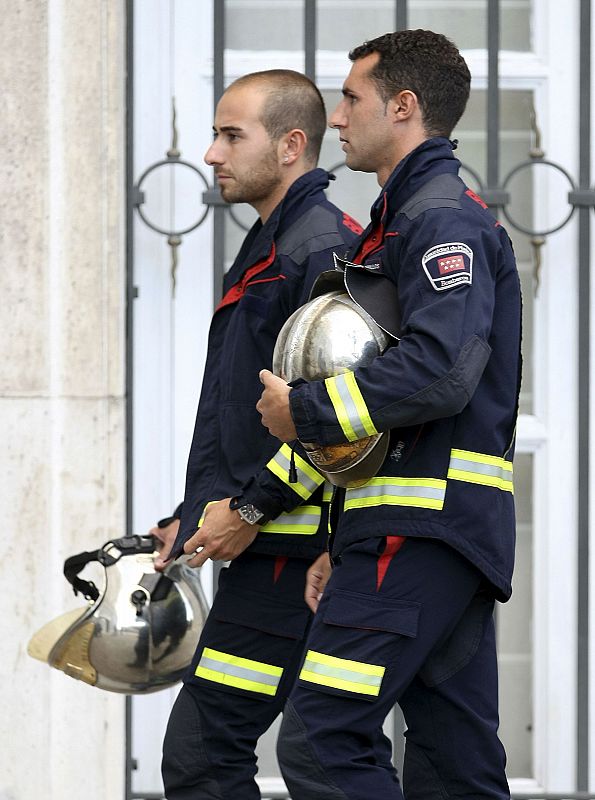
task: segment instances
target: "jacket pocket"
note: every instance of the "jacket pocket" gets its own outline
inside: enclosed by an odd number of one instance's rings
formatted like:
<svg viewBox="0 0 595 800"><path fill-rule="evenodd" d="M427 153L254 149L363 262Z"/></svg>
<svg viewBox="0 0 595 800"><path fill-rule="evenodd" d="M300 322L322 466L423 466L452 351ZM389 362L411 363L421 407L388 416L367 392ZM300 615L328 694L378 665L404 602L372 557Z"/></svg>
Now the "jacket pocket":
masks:
<svg viewBox="0 0 595 800"><path fill-rule="evenodd" d="M311 614L308 609L281 602L264 594L243 589L222 587L216 596L210 616L200 641L189 678L190 682L216 691L244 696L264 702L275 702L285 697L294 681L303 647L303 641Z"/></svg>
<svg viewBox="0 0 595 800"><path fill-rule="evenodd" d="M231 591L225 590L216 597L212 614L219 621L242 626L276 636L296 640L304 637L311 614L306 606L295 606L281 602L277 598L269 596L263 593L253 592L244 588L240 589L236 587Z"/></svg>

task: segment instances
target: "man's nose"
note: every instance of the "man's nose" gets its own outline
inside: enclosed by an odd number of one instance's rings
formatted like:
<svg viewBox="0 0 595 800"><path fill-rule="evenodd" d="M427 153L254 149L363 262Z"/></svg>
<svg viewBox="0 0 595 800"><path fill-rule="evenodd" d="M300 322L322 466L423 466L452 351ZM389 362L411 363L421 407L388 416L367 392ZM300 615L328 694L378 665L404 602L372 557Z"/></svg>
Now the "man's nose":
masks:
<svg viewBox="0 0 595 800"><path fill-rule="evenodd" d="M328 122L328 126L333 129L344 127L345 123L345 116L342 111L342 103L340 103L335 109L329 117Z"/></svg>
<svg viewBox="0 0 595 800"><path fill-rule="evenodd" d="M211 144L211 145L207 150L204 156L204 162L211 166L222 163L222 158L220 149L217 145L217 140Z"/></svg>

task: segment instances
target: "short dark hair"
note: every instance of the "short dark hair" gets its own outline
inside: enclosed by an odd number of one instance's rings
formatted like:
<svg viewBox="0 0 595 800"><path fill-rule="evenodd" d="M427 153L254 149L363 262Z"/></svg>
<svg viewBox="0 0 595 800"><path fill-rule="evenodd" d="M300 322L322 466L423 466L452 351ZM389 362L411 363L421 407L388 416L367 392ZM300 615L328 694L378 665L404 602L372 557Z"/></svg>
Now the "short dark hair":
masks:
<svg viewBox="0 0 595 800"><path fill-rule="evenodd" d="M272 141L277 141L286 133L295 128L303 130L307 137L307 146L305 152L306 159L314 164L318 161L322 141L327 125L325 104L319 90L311 80L301 73L292 70L272 69L244 75L233 83L232 87L254 84L261 85L267 94L261 113L261 121Z"/></svg>
<svg viewBox="0 0 595 800"><path fill-rule="evenodd" d="M429 136L449 136L463 113L469 96L471 76L467 65L456 46L445 36L432 31L417 29L388 33L366 42L349 52L349 58L353 61L377 52L381 58L369 74L376 84L381 97L386 103L400 91L410 90L417 96L425 129Z"/></svg>

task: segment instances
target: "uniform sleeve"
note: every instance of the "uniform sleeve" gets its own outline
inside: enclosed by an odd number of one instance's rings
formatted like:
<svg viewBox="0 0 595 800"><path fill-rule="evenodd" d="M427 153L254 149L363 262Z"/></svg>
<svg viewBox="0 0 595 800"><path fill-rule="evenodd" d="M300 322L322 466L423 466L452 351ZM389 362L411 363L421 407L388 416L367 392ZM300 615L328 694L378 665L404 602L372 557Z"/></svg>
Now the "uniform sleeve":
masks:
<svg viewBox="0 0 595 800"><path fill-rule="evenodd" d="M308 502L326 480L307 459L302 448L297 444L292 455L292 445L283 444L262 470L243 487L241 495L264 513L267 519L272 519L284 512L291 512L300 505Z"/></svg>
<svg viewBox="0 0 595 800"><path fill-rule="evenodd" d="M446 216L443 211L438 219L421 218L416 228L403 242L396 236L383 253L383 270L397 285L403 323L402 337L399 342L369 364L352 372L295 387L290 394L291 413L301 441L328 444L351 441L394 428L414 425L460 413L472 397L491 353L489 341L494 304L496 269L499 257L497 238L486 230L470 233L452 211Z"/></svg>

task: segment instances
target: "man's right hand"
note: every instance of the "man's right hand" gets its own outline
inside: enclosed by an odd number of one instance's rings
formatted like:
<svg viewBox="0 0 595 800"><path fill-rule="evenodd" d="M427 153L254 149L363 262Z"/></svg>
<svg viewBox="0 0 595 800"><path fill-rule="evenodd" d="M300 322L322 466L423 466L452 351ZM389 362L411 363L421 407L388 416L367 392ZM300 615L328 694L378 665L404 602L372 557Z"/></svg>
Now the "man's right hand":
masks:
<svg viewBox="0 0 595 800"><path fill-rule="evenodd" d="M163 572L169 562L164 560L164 556L170 553L177 535L180 523L180 519L174 519L170 524L162 528L156 526L149 530L149 534L155 536L157 540L161 543L158 547L159 551L159 555L154 559L154 566L156 571Z"/></svg>
<svg viewBox="0 0 595 800"><path fill-rule="evenodd" d="M316 613L321 598L332 571L329 553L323 553L311 566L307 572L305 594L304 596L306 603L313 613Z"/></svg>

